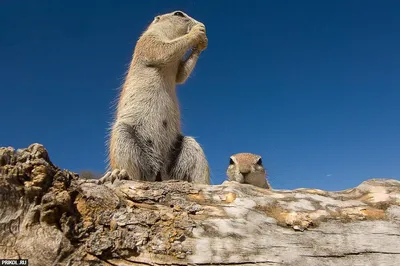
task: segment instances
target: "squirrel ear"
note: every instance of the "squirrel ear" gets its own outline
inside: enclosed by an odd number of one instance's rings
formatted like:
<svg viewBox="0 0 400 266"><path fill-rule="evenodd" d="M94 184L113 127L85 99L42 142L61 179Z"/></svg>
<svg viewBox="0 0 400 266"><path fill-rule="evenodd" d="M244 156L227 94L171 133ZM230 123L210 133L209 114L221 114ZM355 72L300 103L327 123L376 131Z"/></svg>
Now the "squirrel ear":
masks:
<svg viewBox="0 0 400 266"><path fill-rule="evenodd" d="M153 21L153 23L155 23L159 21L160 17L161 16L156 16Z"/></svg>

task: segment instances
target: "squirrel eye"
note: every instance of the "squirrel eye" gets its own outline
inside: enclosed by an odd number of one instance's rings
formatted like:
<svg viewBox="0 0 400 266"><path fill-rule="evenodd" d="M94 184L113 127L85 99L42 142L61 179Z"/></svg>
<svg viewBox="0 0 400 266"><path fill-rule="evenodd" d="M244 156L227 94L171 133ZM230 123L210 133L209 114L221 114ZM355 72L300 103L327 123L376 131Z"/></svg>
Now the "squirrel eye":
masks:
<svg viewBox="0 0 400 266"><path fill-rule="evenodd" d="M256 164L261 166L262 164L262 160L263 159L259 158Z"/></svg>
<svg viewBox="0 0 400 266"><path fill-rule="evenodd" d="M174 16L185 17L185 16L182 12L178 11L174 13Z"/></svg>
<svg viewBox="0 0 400 266"><path fill-rule="evenodd" d="M229 164L232 165L234 164L234 162L231 158Z"/></svg>

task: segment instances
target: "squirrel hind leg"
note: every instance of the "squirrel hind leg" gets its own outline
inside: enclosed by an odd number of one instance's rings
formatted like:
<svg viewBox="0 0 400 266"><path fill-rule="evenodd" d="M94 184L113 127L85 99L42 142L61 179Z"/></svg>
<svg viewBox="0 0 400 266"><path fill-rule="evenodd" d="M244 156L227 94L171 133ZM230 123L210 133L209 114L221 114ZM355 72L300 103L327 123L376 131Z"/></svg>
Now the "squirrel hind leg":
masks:
<svg viewBox="0 0 400 266"><path fill-rule="evenodd" d="M210 179L209 166L203 150L198 142L194 138L190 137L179 136L173 151L170 156L170 165L168 171L171 179L182 180L194 183L203 184L210 184Z"/></svg>
<svg viewBox="0 0 400 266"><path fill-rule="evenodd" d="M155 182L159 173L161 168L162 162L154 149L152 140L145 137L147 135L142 133L144 129L139 125L130 125L126 123L119 123L115 128L114 137L113 154L115 155L113 159L113 167L117 169L124 169L129 177L130 180L142 180Z"/></svg>

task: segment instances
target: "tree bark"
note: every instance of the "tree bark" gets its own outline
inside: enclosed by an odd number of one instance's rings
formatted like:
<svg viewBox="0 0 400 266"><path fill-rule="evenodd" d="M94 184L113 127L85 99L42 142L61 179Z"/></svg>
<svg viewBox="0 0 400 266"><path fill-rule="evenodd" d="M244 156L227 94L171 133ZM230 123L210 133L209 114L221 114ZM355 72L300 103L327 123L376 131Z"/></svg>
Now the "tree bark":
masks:
<svg viewBox="0 0 400 266"><path fill-rule="evenodd" d="M267 190L248 185L231 182L211 186L172 181L158 182L117 181L113 184L97 185L94 180L86 180L69 171L60 169L52 163L45 148L39 144L33 144L26 149L16 150L10 147L0 148L0 259L29 259L29 265L294 265L400 265L400 181L392 179L370 179L352 189L334 192L312 189L280 190Z"/></svg>

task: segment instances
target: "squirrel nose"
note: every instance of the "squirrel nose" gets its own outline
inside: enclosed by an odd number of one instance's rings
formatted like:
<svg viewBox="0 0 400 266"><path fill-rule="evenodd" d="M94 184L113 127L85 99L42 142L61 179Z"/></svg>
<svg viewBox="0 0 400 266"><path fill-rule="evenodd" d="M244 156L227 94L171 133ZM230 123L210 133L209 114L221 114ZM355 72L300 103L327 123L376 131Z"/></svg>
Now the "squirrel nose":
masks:
<svg viewBox="0 0 400 266"><path fill-rule="evenodd" d="M245 169L240 169L240 172L244 175L248 175L246 174L250 173L250 169L248 168L243 168Z"/></svg>

